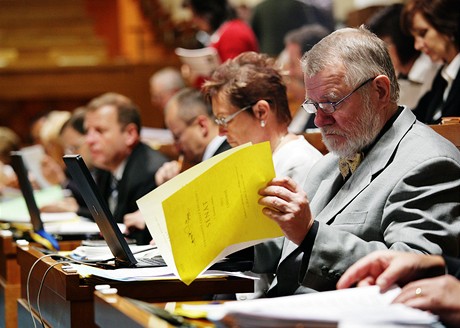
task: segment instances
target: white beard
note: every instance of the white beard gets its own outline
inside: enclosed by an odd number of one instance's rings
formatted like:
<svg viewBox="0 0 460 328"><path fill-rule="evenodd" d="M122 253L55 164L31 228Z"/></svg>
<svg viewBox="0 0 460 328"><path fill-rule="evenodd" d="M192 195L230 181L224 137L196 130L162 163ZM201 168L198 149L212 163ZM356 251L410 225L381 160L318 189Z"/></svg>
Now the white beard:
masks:
<svg viewBox="0 0 460 328"><path fill-rule="evenodd" d="M329 151L341 157L348 158L353 157L356 153L361 151L375 140L383 125L382 116L372 110L369 100L363 99L363 110L360 116L347 128L337 131L333 128L327 127L320 128L323 136L323 141ZM332 133L345 137L346 141L342 143L337 142L334 138L327 139L327 133Z"/></svg>

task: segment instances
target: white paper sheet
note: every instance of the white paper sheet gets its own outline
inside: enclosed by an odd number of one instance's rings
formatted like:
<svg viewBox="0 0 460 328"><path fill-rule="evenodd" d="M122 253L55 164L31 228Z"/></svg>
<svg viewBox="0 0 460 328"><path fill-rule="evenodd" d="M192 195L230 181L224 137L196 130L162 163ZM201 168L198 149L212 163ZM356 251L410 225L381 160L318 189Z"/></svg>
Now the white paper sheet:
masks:
<svg viewBox="0 0 460 328"><path fill-rule="evenodd" d="M296 322L307 324L314 322L318 322L335 324L340 323L392 324L406 324L428 326L438 321L437 317L427 312L416 310L400 304L389 304L401 292L397 286L384 293L380 293L378 286L373 286L335 291L298 295L268 299L262 299L224 303L219 305L195 306L183 306L187 311L206 311L210 320L221 320L227 316L243 327L277 327L281 326L292 327L286 323L292 324Z"/></svg>

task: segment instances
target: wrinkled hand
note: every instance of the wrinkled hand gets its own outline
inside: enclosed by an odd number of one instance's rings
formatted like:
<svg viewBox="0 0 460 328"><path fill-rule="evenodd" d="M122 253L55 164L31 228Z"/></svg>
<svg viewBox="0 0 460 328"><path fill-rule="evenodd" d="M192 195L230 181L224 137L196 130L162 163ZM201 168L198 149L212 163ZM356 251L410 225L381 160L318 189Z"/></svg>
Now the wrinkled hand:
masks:
<svg viewBox="0 0 460 328"><path fill-rule="evenodd" d="M337 284L338 289L348 288L356 283L359 286L378 285L384 291L394 284L399 283L403 284L418 278L422 277L424 273L433 268L439 268L441 272L445 265L444 260L439 256L400 252L388 250L374 252L364 257L351 266L342 276L339 280Z"/></svg>
<svg viewBox="0 0 460 328"><path fill-rule="evenodd" d="M287 238L299 246L302 242L313 224L313 220L306 195L302 188L297 185L291 178L286 177L284 178L274 178L266 187L259 190L259 194L263 197L259 199L259 204L264 206L263 213L270 218L277 222L280 227Z"/></svg>
<svg viewBox="0 0 460 328"><path fill-rule="evenodd" d="M157 185L158 186L168 181L179 174L181 169L181 164L180 166L179 162L174 160L163 164L157 171L155 175L155 181Z"/></svg>
<svg viewBox="0 0 460 328"><path fill-rule="evenodd" d="M451 275L444 275L439 277L420 280L412 282L406 285L392 303L402 303L408 306L419 309L429 311L439 316L442 322L446 324L450 327L460 327L460 281ZM416 293L418 287L420 292Z"/></svg>
<svg viewBox="0 0 460 328"><path fill-rule="evenodd" d="M139 230L144 230L145 228L145 221L140 211L139 210L135 211L136 212L126 214L124 217L124 223L126 227L126 229L125 233L129 233L130 231L138 229Z"/></svg>

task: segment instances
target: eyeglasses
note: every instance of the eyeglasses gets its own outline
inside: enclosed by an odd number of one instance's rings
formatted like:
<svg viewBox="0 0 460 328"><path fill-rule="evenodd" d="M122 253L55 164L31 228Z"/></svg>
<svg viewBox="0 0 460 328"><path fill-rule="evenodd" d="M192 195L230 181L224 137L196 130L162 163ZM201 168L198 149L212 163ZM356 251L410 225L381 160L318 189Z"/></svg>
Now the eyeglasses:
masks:
<svg viewBox="0 0 460 328"><path fill-rule="evenodd" d="M226 117L219 117L215 118L215 122L218 126L227 127L228 123L232 120L239 114L244 111L250 108L253 108L251 107L255 105L253 104L248 106L247 106L230 115Z"/></svg>
<svg viewBox="0 0 460 328"><path fill-rule="evenodd" d="M337 106L349 97L355 92L363 86L369 82L375 79L375 77L374 77L367 80L362 83L352 91L341 99L335 102L314 102L308 99L303 102L301 106L305 111L312 114L316 114L319 108L322 112L326 114L330 114L334 113L337 109Z"/></svg>
<svg viewBox="0 0 460 328"><path fill-rule="evenodd" d="M194 118L185 123L185 127L179 132L176 131L176 133L173 132L173 138L175 142L178 142L189 128L193 126L197 123L198 116Z"/></svg>
<svg viewBox="0 0 460 328"><path fill-rule="evenodd" d="M82 148L85 144L85 136L81 136L83 137L74 138L73 143L66 146L65 145L64 152L66 154L76 154L80 153Z"/></svg>

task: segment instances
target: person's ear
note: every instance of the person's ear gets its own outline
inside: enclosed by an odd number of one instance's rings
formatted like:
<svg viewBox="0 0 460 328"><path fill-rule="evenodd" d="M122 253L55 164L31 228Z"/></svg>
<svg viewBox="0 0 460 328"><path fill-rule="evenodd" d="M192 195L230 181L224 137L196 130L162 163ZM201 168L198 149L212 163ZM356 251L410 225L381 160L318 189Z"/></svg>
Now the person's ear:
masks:
<svg viewBox="0 0 460 328"><path fill-rule="evenodd" d="M374 87L377 92L379 102L386 105L390 102L390 82L389 78L385 75L378 75L372 82L372 83Z"/></svg>
<svg viewBox="0 0 460 328"><path fill-rule="evenodd" d="M253 111L255 116L257 120L265 122L267 121L269 112L270 112L270 107L269 103L265 100L259 100L253 107Z"/></svg>
<svg viewBox="0 0 460 328"><path fill-rule="evenodd" d="M127 145L130 146L136 143L139 139L139 135L136 124L134 123L129 123L124 127L123 132L125 135L125 140Z"/></svg>
<svg viewBox="0 0 460 328"><path fill-rule="evenodd" d="M197 115L196 121L203 136L205 137L208 135L209 131L209 119L204 115L199 115L198 117Z"/></svg>

